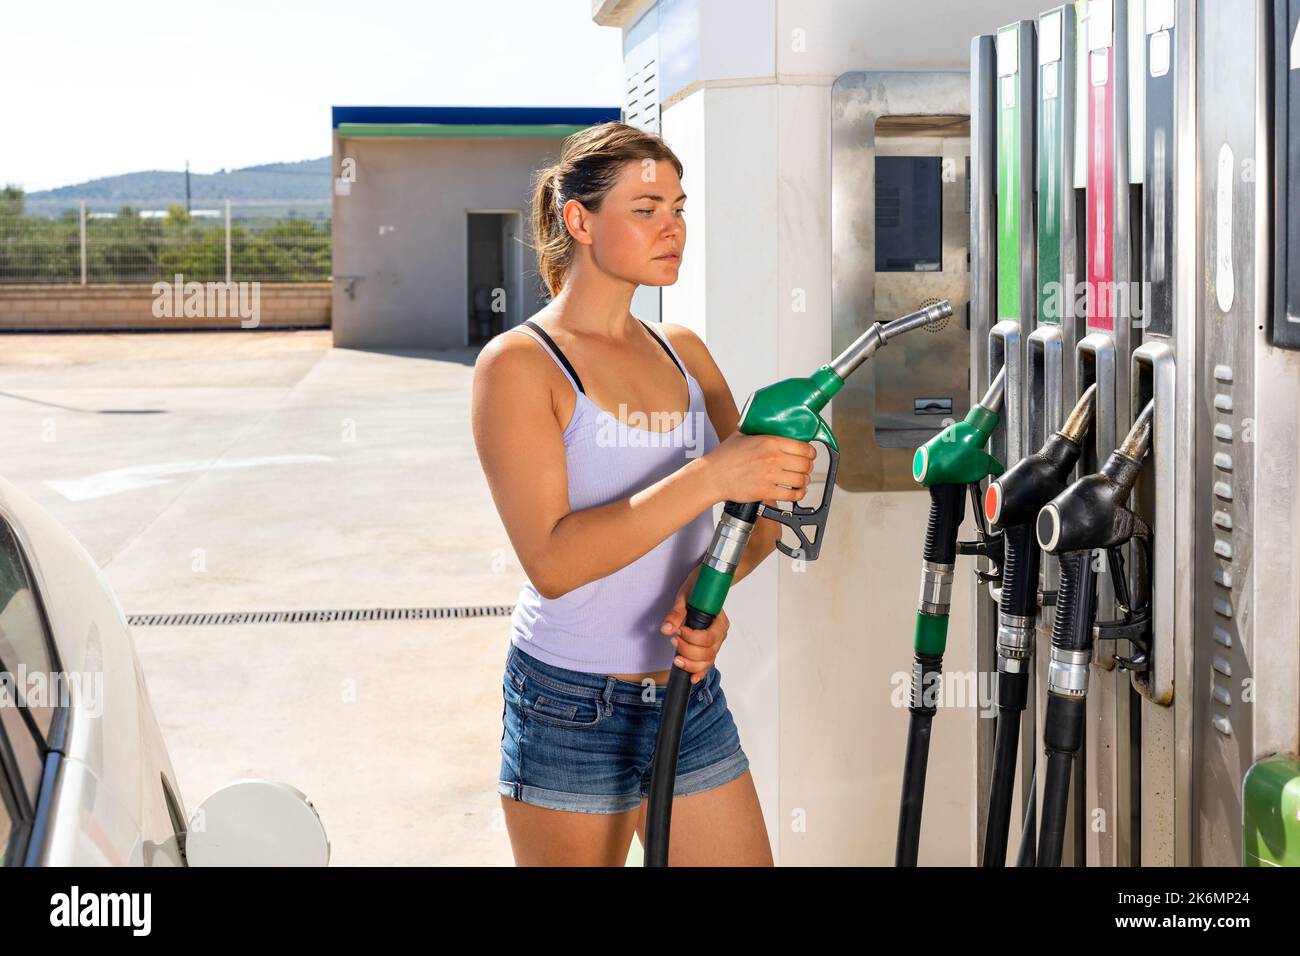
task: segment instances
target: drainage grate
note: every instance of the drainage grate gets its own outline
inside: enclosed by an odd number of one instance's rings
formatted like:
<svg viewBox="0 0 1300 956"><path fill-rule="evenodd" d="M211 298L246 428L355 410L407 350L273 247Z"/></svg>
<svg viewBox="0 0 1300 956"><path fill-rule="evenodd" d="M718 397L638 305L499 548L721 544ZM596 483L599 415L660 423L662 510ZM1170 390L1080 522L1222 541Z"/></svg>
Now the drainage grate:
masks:
<svg viewBox="0 0 1300 956"><path fill-rule="evenodd" d="M215 612L165 613L155 614L134 614L126 616L130 626L169 626L337 622L389 621L509 616L515 608L511 605L482 605L463 607L384 608L330 610Z"/></svg>

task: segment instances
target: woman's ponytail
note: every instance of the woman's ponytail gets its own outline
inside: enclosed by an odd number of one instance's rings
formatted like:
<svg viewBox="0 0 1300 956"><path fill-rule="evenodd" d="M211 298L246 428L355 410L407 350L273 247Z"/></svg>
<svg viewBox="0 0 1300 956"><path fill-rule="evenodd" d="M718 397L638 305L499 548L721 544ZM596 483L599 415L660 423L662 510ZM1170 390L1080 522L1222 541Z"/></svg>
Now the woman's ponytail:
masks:
<svg viewBox="0 0 1300 956"><path fill-rule="evenodd" d="M570 248L572 241L562 220L557 181L559 166L552 166L540 171L533 190L532 209L532 222L534 245L537 254L539 273L552 298L559 292L572 252Z"/></svg>

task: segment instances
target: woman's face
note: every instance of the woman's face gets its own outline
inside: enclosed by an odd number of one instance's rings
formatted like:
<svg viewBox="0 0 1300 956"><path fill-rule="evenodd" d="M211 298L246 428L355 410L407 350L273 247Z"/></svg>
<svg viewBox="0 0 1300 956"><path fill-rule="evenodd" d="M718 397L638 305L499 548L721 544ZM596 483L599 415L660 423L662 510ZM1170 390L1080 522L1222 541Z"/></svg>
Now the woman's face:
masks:
<svg viewBox="0 0 1300 956"><path fill-rule="evenodd" d="M676 282L686 239L686 225L684 215L685 195L675 168L671 162L648 160L626 162L616 183L605 196L599 212L586 214L591 253L596 264L604 271L641 285L656 286L670 285Z"/></svg>

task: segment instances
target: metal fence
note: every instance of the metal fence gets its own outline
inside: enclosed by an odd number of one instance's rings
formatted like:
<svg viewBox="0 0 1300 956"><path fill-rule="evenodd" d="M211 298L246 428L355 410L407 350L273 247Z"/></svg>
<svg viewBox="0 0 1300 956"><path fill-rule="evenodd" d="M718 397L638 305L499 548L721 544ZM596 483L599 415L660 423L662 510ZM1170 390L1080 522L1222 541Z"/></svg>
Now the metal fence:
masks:
<svg viewBox="0 0 1300 956"><path fill-rule="evenodd" d="M84 202L56 217L24 215L21 210L0 208L0 284L84 284L172 282L178 273L187 281L319 282L329 280L331 265L330 219L299 218L283 211L236 205L227 200L216 209L186 211L177 206L163 214L124 208L115 213L88 212Z"/></svg>

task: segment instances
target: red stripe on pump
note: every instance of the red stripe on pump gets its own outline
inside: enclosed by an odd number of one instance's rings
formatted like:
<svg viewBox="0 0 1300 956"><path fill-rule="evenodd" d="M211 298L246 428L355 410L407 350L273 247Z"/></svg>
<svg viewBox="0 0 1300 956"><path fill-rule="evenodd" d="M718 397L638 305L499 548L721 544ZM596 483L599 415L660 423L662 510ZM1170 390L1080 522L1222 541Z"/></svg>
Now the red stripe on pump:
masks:
<svg viewBox="0 0 1300 956"><path fill-rule="evenodd" d="M1116 185L1114 175L1114 65L1113 48L1089 52L1088 77L1090 86L1087 108L1090 129L1088 139L1090 153L1087 177L1087 212L1086 231L1088 243L1087 266L1087 330L1114 331L1114 280L1113 243L1116 224L1112 222ZM1105 66L1105 83L1093 83L1094 55Z"/></svg>

